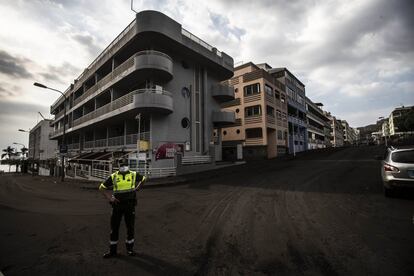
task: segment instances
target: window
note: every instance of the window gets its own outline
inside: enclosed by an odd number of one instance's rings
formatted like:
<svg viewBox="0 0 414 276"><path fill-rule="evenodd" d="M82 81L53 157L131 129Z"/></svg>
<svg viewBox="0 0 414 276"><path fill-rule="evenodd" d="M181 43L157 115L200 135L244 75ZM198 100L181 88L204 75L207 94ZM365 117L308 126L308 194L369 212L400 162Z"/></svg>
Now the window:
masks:
<svg viewBox="0 0 414 276"><path fill-rule="evenodd" d="M235 88L234 91L236 94L238 92L238 88Z"/></svg>
<svg viewBox="0 0 414 276"><path fill-rule="evenodd" d="M255 106L246 107L245 110L245 117L258 116L262 115L261 114L261 106L259 105L257 105Z"/></svg>
<svg viewBox="0 0 414 276"><path fill-rule="evenodd" d="M285 95L281 95L281 99L280 99L283 104L285 101Z"/></svg>
<svg viewBox="0 0 414 276"><path fill-rule="evenodd" d="M274 113L274 108L268 105L266 107L266 114L269 116L273 117L275 116Z"/></svg>
<svg viewBox="0 0 414 276"><path fill-rule="evenodd" d="M223 135L227 135L227 131L223 131Z"/></svg>
<svg viewBox="0 0 414 276"><path fill-rule="evenodd" d="M304 100L302 96L298 95L297 96L297 102L301 104L302 106L304 104Z"/></svg>
<svg viewBox="0 0 414 276"><path fill-rule="evenodd" d="M277 100L280 100L280 93L275 90L275 96Z"/></svg>
<svg viewBox="0 0 414 276"><path fill-rule="evenodd" d="M262 128L250 128L245 130L246 134L246 138L261 138L262 136Z"/></svg>
<svg viewBox="0 0 414 276"><path fill-rule="evenodd" d="M258 83L254 83L256 84L249 85L244 87L244 96L248 96L256 94L259 94L260 92L260 84Z"/></svg>
<svg viewBox="0 0 414 276"><path fill-rule="evenodd" d="M291 88L287 87L287 93L289 98L291 98L291 99L296 101L296 94Z"/></svg>
<svg viewBox="0 0 414 276"><path fill-rule="evenodd" d="M277 135L278 133L277 138L279 140L283 140L283 132L280 130L278 130Z"/></svg>
<svg viewBox="0 0 414 276"><path fill-rule="evenodd" d="M240 113L238 112L240 111L238 107L236 110L236 113Z"/></svg>
<svg viewBox="0 0 414 276"><path fill-rule="evenodd" d="M287 120L287 116L286 112L282 112L282 120L285 121Z"/></svg>
<svg viewBox="0 0 414 276"><path fill-rule="evenodd" d="M273 91L272 87L268 86L270 85L265 84L265 90L266 94L272 97L273 97Z"/></svg>
<svg viewBox="0 0 414 276"><path fill-rule="evenodd" d="M240 134L240 129L237 129L236 132L238 134Z"/></svg>
<svg viewBox="0 0 414 276"><path fill-rule="evenodd" d="M277 119L281 119L282 118L281 111L279 110L276 111Z"/></svg>

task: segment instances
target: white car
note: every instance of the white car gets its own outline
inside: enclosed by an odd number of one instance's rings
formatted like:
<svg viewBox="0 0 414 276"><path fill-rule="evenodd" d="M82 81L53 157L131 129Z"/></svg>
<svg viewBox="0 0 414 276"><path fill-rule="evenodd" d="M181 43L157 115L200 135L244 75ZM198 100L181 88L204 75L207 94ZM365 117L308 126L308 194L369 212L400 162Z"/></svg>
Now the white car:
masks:
<svg viewBox="0 0 414 276"><path fill-rule="evenodd" d="M394 195L395 189L399 187L414 187L414 148L412 145L411 147L397 148L388 148L386 153L385 158L382 162L381 173L383 182L384 192L385 196L389 197Z"/></svg>

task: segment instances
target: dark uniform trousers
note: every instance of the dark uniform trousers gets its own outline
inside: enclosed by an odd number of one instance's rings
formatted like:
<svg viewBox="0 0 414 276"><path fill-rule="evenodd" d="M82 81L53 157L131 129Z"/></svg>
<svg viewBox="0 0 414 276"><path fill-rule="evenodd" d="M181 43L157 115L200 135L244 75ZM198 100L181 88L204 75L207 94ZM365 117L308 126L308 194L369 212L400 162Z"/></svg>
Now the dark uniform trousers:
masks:
<svg viewBox="0 0 414 276"><path fill-rule="evenodd" d="M112 209L113 207L111 218L111 229L110 238L111 244L116 244L118 240L119 236L119 230L122 217L124 217L125 222L127 230L127 235L126 246L128 251L132 251L134 243L134 234L135 214L135 210L136 202L137 201L133 200L120 201L122 202L112 204Z"/></svg>

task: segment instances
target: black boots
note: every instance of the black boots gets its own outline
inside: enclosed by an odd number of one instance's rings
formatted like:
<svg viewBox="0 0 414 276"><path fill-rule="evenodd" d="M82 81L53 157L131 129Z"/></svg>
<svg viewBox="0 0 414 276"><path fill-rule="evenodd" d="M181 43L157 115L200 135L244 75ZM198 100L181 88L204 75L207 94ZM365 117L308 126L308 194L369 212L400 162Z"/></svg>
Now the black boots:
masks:
<svg viewBox="0 0 414 276"><path fill-rule="evenodd" d="M133 250L134 242L126 242L126 247L128 256L135 256L136 254L137 253Z"/></svg>
<svg viewBox="0 0 414 276"><path fill-rule="evenodd" d="M111 244L110 247L110 251L104 254L103 257L104 258L109 258L117 256L117 244Z"/></svg>
<svg viewBox="0 0 414 276"><path fill-rule="evenodd" d="M103 258L111 258L117 256L117 244L113 244L109 246L111 247L110 248L109 252L105 253L103 256ZM133 242L131 243L126 243L126 248L128 257L129 256L135 256L136 254L136 253L133 249L134 244Z"/></svg>

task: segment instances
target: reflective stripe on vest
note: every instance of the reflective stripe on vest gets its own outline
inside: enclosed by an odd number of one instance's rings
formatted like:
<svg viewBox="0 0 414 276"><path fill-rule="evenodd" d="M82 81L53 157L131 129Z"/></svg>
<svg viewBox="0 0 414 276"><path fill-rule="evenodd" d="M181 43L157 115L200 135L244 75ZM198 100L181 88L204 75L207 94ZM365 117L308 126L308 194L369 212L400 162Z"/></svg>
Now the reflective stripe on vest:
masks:
<svg viewBox="0 0 414 276"><path fill-rule="evenodd" d="M130 171L129 173L124 175L124 176L118 172L113 173L111 176L113 184L113 192L116 193L121 193L130 192L134 190L135 186L136 176L136 172L134 172Z"/></svg>

